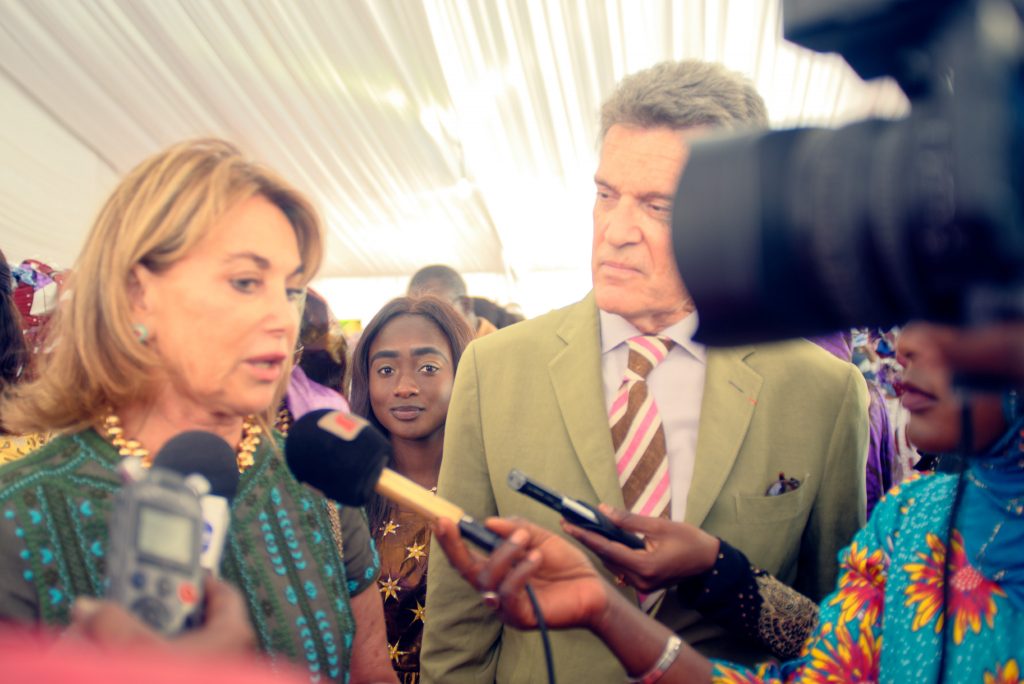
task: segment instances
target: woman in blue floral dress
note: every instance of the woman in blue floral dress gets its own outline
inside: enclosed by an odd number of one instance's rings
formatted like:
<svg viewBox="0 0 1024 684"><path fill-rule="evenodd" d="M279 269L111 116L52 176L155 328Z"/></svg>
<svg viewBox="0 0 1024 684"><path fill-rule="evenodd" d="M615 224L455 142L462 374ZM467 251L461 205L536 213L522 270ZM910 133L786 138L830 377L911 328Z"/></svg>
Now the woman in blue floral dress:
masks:
<svg viewBox="0 0 1024 684"><path fill-rule="evenodd" d="M941 331L933 325L908 326L900 338L899 353L906 370L903 403L911 414L907 434L918 447L933 452L971 452L962 474L924 476L894 488L880 502L868 524L841 554L838 589L820 604L819 622L798 658L782 664L771 662L752 669L724 662L709 662L641 612L600 579L581 552L561 539L531 525L506 520L491 523L496 531L515 540L486 560L457 543L456 528L444 522L436 535L455 565L484 592L498 592L497 609L505 622L528 629L537 623L521 587L529 579L537 593L548 624L555 627L588 626L613 650L636 681L741 683L780 682L975 682L982 684L1020 683L1024 666L1024 422L1014 394L970 396L968 413L952 385L952 372L931 339ZM962 417L971 428L961 435Z"/></svg>

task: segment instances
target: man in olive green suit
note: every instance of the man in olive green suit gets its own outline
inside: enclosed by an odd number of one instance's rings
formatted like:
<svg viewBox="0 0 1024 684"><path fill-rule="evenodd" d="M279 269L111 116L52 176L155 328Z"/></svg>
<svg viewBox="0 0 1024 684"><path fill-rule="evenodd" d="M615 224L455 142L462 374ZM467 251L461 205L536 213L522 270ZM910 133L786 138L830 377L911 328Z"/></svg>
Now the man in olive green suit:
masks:
<svg viewBox="0 0 1024 684"><path fill-rule="evenodd" d="M559 532L558 515L506 486L508 471L515 467L541 483L579 500L624 506L608 414L626 365L626 339L650 333L673 341L664 360L646 380L663 419L671 495L670 517L697 525L745 552L750 561L817 600L833 587L837 554L864 522L864 465L868 431L866 386L856 369L806 341L708 351L691 340L697 317L674 262L670 224L671 203L690 141L710 128L767 124L763 103L746 80L713 64L686 62L660 65L625 79L602 110L602 143L594 211L593 291L581 302L505 329L471 344L462 358L451 399L438 492L480 520L492 515L524 517ZM547 678L539 635L505 628L435 547L431 555L421 669L424 682L541 682ZM656 604L656 616L706 655L750 662L765 652L685 608L672 588ZM599 683L623 681L626 675L614 657L588 632L570 630L550 635L558 681ZM800 484L776 497L766 494L782 473Z"/></svg>

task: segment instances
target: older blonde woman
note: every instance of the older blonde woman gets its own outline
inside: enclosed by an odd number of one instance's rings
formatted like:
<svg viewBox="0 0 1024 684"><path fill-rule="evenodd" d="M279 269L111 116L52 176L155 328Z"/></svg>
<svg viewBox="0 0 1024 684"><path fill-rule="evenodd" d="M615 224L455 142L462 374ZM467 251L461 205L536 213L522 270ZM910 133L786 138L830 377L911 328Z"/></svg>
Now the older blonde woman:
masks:
<svg viewBox="0 0 1024 684"><path fill-rule="evenodd" d="M0 406L6 426L21 432L56 430L62 435L23 460L0 469L0 618L66 625L74 598L101 595L112 493L121 485L116 471L120 458L131 453L149 459L172 437L185 430L209 430L235 446L241 475L222 572L243 593L261 648L272 656L302 663L313 677L356 682L394 681L387 659L380 597L372 586L379 569L361 511L337 507L295 482L280 458L278 437L267 425L288 378L298 327L297 299L319 266L322 250L320 221L306 199L271 172L246 160L235 147L216 139L181 143L143 162L123 180L101 211L71 276L70 296L55 320L56 345L42 364L39 379L21 387Z"/></svg>

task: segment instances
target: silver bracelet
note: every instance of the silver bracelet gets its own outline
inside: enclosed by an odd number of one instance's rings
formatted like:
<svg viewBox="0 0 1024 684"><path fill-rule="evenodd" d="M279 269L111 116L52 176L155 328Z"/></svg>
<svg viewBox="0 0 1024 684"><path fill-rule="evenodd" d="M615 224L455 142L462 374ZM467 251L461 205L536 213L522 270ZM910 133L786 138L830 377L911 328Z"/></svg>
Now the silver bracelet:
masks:
<svg viewBox="0 0 1024 684"><path fill-rule="evenodd" d="M628 684L653 684L661 679L668 670L673 664L681 651L682 641L677 635L672 634L668 639L661 655L658 660L650 670L640 677L627 680Z"/></svg>

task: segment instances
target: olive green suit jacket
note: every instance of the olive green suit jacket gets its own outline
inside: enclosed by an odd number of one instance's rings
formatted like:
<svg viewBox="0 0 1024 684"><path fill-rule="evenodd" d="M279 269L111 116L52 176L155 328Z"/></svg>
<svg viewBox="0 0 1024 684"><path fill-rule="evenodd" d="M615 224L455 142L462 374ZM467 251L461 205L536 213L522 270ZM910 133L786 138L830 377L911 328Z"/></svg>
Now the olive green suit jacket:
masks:
<svg viewBox="0 0 1024 684"><path fill-rule="evenodd" d="M837 554L864 522L865 498L864 479L868 429L866 384L856 368L803 340L779 344L708 350L695 465L685 519L743 550L752 562L819 601L835 584ZM598 311L592 293L583 301L474 341L461 358L449 411L438 493L477 518L519 515L559 533L559 515L506 486L507 473L514 468L570 497L622 507L602 384ZM546 680L540 636L503 627L435 547L431 551L421 669L426 683L541 682ZM579 629L551 633L558 681L602 683L624 681L623 669L597 638ZM685 608L671 589L656 615L706 655L750 662L767 654ZM795 491L771 498L764 493L781 472L802 482Z"/></svg>

